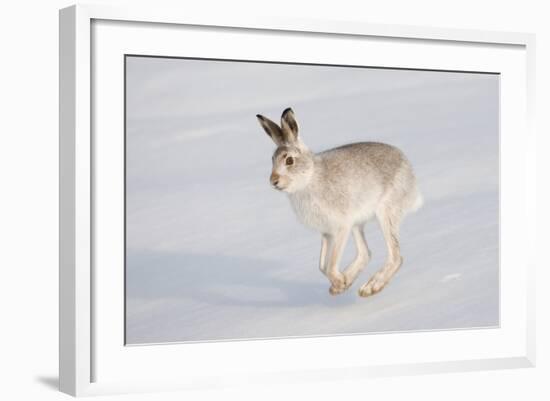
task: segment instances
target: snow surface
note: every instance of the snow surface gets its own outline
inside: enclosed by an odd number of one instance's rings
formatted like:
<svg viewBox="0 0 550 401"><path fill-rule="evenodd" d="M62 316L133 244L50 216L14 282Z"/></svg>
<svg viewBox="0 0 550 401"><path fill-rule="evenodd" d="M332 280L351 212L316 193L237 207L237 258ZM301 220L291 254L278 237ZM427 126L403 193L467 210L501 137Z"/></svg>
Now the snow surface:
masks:
<svg viewBox="0 0 550 401"><path fill-rule="evenodd" d="M126 339L128 344L343 334L497 326L499 322L499 158L498 115L499 80L498 75L211 61L133 57L127 58L127 166ZM371 140L390 143L402 149L413 163L425 201L423 208L405 219L401 236L404 265L382 293L361 299L356 290L382 265L387 252L376 220L366 225L366 236L373 258L351 289L338 297L328 295L329 281L317 270L321 236L297 223L286 196L270 188L268 180L274 146L254 117L258 112L277 120L284 107L293 106L305 143L316 152L350 142ZM350 262L354 255L353 242L349 241L342 263Z"/></svg>

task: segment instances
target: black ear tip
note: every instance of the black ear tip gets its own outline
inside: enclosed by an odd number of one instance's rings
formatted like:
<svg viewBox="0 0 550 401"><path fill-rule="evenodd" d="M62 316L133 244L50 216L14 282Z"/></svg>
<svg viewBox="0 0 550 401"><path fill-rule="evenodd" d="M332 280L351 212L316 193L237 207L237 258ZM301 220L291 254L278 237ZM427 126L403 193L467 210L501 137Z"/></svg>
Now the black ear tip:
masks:
<svg viewBox="0 0 550 401"><path fill-rule="evenodd" d="M293 112L293 111L291 107L289 107L285 109L282 114L284 115L290 112L294 113Z"/></svg>
<svg viewBox="0 0 550 401"><path fill-rule="evenodd" d="M258 114L257 113L256 117L261 120L265 119L264 118L262 115Z"/></svg>

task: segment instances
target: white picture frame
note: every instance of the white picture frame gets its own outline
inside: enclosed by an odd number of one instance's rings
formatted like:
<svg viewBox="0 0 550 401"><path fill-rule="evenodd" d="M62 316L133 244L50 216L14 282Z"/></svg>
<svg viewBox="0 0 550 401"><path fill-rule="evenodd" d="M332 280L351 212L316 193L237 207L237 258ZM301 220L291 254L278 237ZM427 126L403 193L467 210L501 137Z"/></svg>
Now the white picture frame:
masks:
<svg viewBox="0 0 550 401"><path fill-rule="evenodd" d="M187 15L184 10L169 12L153 8L113 8L106 6L79 5L60 10L60 364L60 390L74 396L124 392L206 388L252 382L287 382L346 377L361 378L374 376L535 366L534 315L534 267L536 262L532 247L535 242L535 135L532 125L534 77L534 35L522 33L492 32L405 26L378 25L359 22L326 21L261 18L234 20L221 16ZM172 345L124 348L119 328L122 287L120 275L111 277L112 286L105 287L106 276L95 271L99 261L117 254L94 254L94 241L98 239L98 217L95 193L98 185L94 178L98 167L98 153L104 149L93 141L93 127L99 124L92 99L98 89L91 84L94 68L100 70L104 64L93 58L104 46L106 54L100 60L117 59L129 37L136 38L145 26L154 28L138 43L143 52L166 54L172 45L154 51L160 40L186 27L200 27L204 30L244 32L250 35L261 32L277 43L279 34L326 38L337 37L344 41L370 38L404 42L400 46L425 46L426 58L415 61L419 68L476 71L505 71L506 80L502 92L502 129L510 139L501 144L501 184L505 185L501 197L507 223L501 233L501 263L516 263L517 275L506 269L502 270L501 311L504 323L496 330L467 330L442 333L422 333L304 339L198 344L176 352ZM338 349L364 346L368 341L374 348L391 347L400 357L372 354L369 362L340 358ZM430 344L438 354L437 344L464 342L471 350L469 354L459 345L450 353L439 358L400 353L399 344L402 340L408 349ZM239 355L245 360L240 368L229 362L210 374L209 355L221 355L223 361ZM261 363L252 356L261 354L272 356L270 364L251 371L245 368L245 363ZM289 353L311 358L308 363L285 365L289 362L276 356ZM95 291L106 293L102 297L113 302L112 314L106 312L94 297ZM448 57L435 62L434 52L444 52L446 46L453 47ZM518 154L520 167L513 169L509 162L512 150ZM495 49L495 57L490 61L479 61L488 48ZM403 67L402 63L387 53L386 66ZM94 24L108 23L93 42ZM467 54L461 65L453 62L453 54ZM131 30L132 35L116 35L110 28ZM508 191L515 183L522 183L521 191ZM178 366L181 356L186 354L187 366ZM156 372L147 371L142 365L155 366ZM325 350L321 360L315 357L320 349ZM115 27L117 21L125 23L124 27ZM515 296L508 290L515 285ZM113 72L120 78L122 69ZM519 95L511 100L512 90ZM109 184L115 186L121 183L115 180ZM114 35L105 42L105 35ZM521 230L521 239L514 233Z"/></svg>

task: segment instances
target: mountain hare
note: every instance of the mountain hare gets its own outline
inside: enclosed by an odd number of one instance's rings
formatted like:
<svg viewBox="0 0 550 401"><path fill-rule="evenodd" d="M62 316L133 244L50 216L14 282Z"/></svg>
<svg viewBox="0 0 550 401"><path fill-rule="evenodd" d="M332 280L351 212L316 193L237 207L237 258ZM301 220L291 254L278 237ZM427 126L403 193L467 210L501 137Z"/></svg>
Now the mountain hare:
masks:
<svg viewBox="0 0 550 401"><path fill-rule="evenodd" d="M382 290L403 263L399 246L399 226L405 214L419 208L423 202L410 163L399 149L383 143L367 142L349 144L315 154L306 147L298 134L298 126L292 108L287 108L282 114L280 126L262 115L257 115L259 122L277 146L272 158L272 170L270 181L274 188L287 193L294 211L301 223L322 233L319 269L328 277L331 284L329 291L333 296L348 289L368 262L370 255L363 231L365 223L374 216L378 219L387 245L388 256L385 265L371 277L369 281L360 287L358 295L366 297ZM357 250L357 258L341 273L339 269L339 263L350 232L352 233Z"/></svg>

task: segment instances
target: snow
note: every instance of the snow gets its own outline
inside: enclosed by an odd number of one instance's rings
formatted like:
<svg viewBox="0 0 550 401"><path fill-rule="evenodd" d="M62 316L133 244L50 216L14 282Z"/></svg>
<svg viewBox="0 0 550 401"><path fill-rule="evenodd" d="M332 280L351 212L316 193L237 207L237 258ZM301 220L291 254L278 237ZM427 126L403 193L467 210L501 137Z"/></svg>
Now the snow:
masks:
<svg viewBox="0 0 550 401"><path fill-rule="evenodd" d="M127 60L127 226L126 279L127 343L131 344L429 330L497 326L499 322L499 171L498 104L499 84L498 75L205 61L132 57ZM387 287L377 295L360 299L356 290L382 265L387 252L376 220L366 225L365 233L373 258L350 290L336 298L328 294L329 283L318 269L320 235L298 224L285 195L270 188L268 180L274 146L254 118L258 112L276 120L288 105L294 108L304 142L316 152L349 142L372 140L390 143L401 148L413 163L424 198L424 207L404 220L401 237L404 265ZM349 241L342 264L353 260L353 242Z"/></svg>

